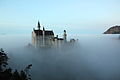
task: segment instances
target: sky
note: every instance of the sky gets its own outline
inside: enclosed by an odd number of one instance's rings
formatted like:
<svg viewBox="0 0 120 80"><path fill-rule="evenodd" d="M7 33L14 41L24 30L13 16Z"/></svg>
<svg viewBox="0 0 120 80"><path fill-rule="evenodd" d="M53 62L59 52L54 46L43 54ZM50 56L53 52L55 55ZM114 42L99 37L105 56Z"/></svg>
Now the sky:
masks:
<svg viewBox="0 0 120 80"><path fill-rule="evenodd" d="M45 29L49 29L54 31L57 35L58 34L62 33L65 28L69 34L100 34L102 33L112 26L116 25L120 25L120 0L0 0L0 34L31 34L32 30L37 26L38 19L40 22L42 24L40 25L45 27Z"/></svg>

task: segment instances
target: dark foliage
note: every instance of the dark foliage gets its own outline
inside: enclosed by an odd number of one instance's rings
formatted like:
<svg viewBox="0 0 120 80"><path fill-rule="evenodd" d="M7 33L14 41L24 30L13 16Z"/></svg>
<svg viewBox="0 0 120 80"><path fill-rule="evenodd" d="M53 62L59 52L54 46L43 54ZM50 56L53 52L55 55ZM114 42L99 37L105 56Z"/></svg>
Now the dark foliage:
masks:
<svg viewBox="0 0 120 80"><path fill-rule="evenodd" d="M19 73L18 70L12 71L12 69L10 68L6 68L8 65L7 60L8 62L9 57L8 59L7 54L2 50L4 49L0 49L0 80L31 80L30 76L31 77L30 73L29 75L29 71L31 68L32 64L28 65L25 69L20 71Z"/></svg>
<svg viewBox="0 0 120 80"><path fill-rule="evenodd" d="M8 62L8 57L7 56L4 52L2 48L0 50L0 72L2 72L3 68L4 68L8 65L7 60Z"/></svg>

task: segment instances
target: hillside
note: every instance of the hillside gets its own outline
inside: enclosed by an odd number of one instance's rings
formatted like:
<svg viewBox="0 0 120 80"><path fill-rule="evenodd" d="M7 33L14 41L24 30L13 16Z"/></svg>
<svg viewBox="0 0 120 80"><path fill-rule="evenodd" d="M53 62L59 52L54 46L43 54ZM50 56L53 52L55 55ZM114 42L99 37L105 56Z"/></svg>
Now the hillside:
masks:
<svg viewBox="0 0 120 80"><path fill-rule="evenodd" d="M103 33L105 34L120 34L120 26L114 26L108 29L108 30Z"/></svg>

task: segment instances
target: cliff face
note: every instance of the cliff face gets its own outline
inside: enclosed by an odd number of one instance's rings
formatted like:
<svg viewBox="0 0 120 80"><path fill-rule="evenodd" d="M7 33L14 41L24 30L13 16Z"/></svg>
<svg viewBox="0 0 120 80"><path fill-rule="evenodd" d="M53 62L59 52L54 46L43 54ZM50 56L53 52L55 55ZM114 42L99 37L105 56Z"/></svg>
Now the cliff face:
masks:
<svg viewBox="0 0 120 80"><path fill-rule="evenodd" d="M103 33L105 34L120 34L120 26L114 26L110 28L105 32Z"/></svg>

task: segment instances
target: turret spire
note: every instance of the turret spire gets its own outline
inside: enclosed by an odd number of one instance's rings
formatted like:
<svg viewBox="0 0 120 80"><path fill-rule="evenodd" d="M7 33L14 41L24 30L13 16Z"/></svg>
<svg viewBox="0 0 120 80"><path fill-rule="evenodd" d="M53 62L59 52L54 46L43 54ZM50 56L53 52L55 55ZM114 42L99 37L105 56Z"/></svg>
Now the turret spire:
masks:
<svg viewBox="0 0 120 80"><path fill-rule="evenodd" d="M43 31L45 31L44 25L43 27Z"/></svg>
<svg viewBox="0 0 120 80"><path fill-rule="evenodd" d="M45 30L43 25L43 47L45 44Z"/></svg>
<svg viewBox="0 0 120 80"><path fill-rule="evenodd" d="M67 39L67 34L65 29L64 32L63 37L66 42Z"/></svg>
<svg viewBox="0 0 120 80"><path fill-rule="evenodd" d="M41 28L40 23L38 20L38 26L37 26L40 31L40 26Z"/></svg>

